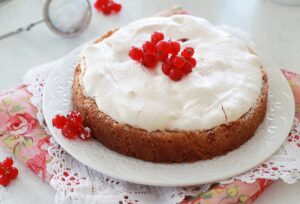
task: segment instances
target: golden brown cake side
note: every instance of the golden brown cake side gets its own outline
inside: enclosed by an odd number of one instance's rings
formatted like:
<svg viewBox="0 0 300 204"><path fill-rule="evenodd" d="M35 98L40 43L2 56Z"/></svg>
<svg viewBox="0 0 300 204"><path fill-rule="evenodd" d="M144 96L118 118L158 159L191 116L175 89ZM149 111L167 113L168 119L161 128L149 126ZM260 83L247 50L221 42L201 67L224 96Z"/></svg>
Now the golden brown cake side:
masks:
<svg viewBox="0 0 300 204"><path fill-rule="evenodd" d="M80 112L83 116L85 125L90 127L95 138L110 149L125 155L148 161L160 163L173 163L190 162L208 159L225 154L232 150L236 149L250 139L254 135L256 130L264 118L266 111L268 92L268 83L267 76L263 69L263 83L260 95L256 103L248 112L236 121L218 126L209 130L195 131L160 131L150 132L124 124L119 124L107 115L100 111L96 103L93 99L89 98L84 95L82 86L80 85L79 78L81 69L79 64L74 72L73 91L73 103L74 109Z"/></svg>

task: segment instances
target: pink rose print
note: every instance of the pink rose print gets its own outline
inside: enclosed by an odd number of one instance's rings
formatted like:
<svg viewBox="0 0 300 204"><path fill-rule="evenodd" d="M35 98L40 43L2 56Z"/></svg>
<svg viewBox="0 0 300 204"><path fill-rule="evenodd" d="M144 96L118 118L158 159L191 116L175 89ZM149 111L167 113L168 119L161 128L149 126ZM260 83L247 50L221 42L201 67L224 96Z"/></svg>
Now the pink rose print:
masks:
<svg viewBox="0 0 300 204"><path fill-rule="evenodd" d="M47 165L46 155L44 153L40 153L36 155L35 154L34 158L29 159L27 162L27 166L36 174L39 174L37 173L42 172L42 179L45 180L46 176L46 163Z"/></svg>
<svg viewBox="0 0 300 204"><path fill-rule="evenodd" d="M46 137L38 141L37 146L37 147L40 151L40 153L35 155L35 156L27 161L27 165L35 174L39 174L37 173L42 172L42 179L45 180L46 176L46 172L47 158L48 154L47 150L44 150L43 147L45 145L50 145L50 137Z"/></svg>
<svg viewBox="0 0 300 204"><path fill-rule="evenodd" d="M35 118L33 118L30 114L26 113L22 113L24 114L17 114L13 116L10 116L9 120L7 122L7 126L6 128L8 132L12 135L25 135L29 133L37 126L37 122Z"/></svg>

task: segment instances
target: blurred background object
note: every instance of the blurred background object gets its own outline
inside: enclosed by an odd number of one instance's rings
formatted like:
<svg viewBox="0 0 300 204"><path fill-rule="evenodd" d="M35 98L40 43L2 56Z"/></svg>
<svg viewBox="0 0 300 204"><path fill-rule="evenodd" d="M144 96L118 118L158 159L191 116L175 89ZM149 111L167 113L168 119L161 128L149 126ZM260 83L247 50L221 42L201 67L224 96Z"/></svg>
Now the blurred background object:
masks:
<svg viewBox="0 0 300 204"><path fill-rule="evenodd" d="M78 35L84 31L89 24L91 20L92 14L92 8L89 0L45 0L43 7L43 15L44 19L31 23L29 25L21 27L13 31L8 32L4 34L0 35L0 40L16 35L25 31L29 31L35 26L41 23L45 22L49 29L59 36L66 37L73 37ZM0 4L6 2L10 0L0 0Z"/></svg>
<svg viewBox="0 0 300 204"><path fill-rule="evenodd" d="M61 36L66 37L71 37L76 36L85 30L85 29L89 24L91 20L92 12L91 4L89 0L46 0L44 4L43 14L45 22L50 29L55 33Z"/></svg>
<svg viewBox="0 0 300 204"><path fill-rule="evenodd" d="M271 0L274 2L279 3L285 5L295 6L299 6L300 4L300 0Z"/></svg>
<svg viewBox="0 0 300 204"><path fill-rule="evenodd" d="M3 3L10 1L11 0L0 0L0 4Z"/></svg>

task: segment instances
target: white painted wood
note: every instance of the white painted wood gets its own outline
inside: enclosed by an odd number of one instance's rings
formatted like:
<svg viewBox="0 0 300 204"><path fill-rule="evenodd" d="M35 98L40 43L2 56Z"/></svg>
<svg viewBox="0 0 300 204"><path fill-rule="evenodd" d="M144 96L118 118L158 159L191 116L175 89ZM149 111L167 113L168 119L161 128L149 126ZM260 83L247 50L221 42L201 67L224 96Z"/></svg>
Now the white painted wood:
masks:
<svg viewBox="0 0 300 204"><path fill-rule="evenodd" d="M263 58L273 62L279 66L287 68L291 70L300 72L300 7L293 7L283 6L273 3L269 0L191 0L187 1L181 0L126 0L122 1L123 9L119 15L104 17L98 13L93 14L92 23L84 33L78 37L71 39L63 39L52 34L45 25L39 25L30 31L0 42L0 90L14 87L22 81L22 77L29 68L57 59L63 56L76 47L85 42L102 34L111 29L127 23L133 20L149 16L169 7L176 4L181 5L193 15L204 17L215 24L225 24L243 29L251 33L258 49ZM17 180L7 188L0 187L0 203L7 204L11 204L20 203L24 204L37 203L47 204L54 203L54 198L55 192L48 184L44 183L23 166L16 161L21 173ZM42 18L42 0L10 0L8 3L0 4L0 35L7 32ZM300 203L300 182L293 185L288 185L281 182L277 182L268 189L255 203L262 204L270 203L274 204L291 203ZM0 160L9 153L5 153L0 150Z"/></svg>

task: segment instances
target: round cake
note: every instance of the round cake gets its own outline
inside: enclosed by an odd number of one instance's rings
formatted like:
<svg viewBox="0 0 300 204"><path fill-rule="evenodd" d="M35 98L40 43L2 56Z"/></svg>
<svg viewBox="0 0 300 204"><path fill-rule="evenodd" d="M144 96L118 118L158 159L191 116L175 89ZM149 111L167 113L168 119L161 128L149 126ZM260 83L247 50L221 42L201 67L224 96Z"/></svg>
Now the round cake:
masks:
<svg viewBox="0 0 300 204"><path fill-rule="evenodd" d="M138 20L115 31L111 31L83 50L80 63L75 69L73 84L73 107L83 115L85 125L91 128L93 136L106 147L112 150L125 155L148 161L160 163L178 163L209 159L224 154L239 147L252 137L265 116L268 96L268 84L267 77L259 57L242 41L230 34L218 29L204 19L186 15L178 15L170 17L156 17ZM179 81L172 81L162 72L161 63L157 64L155 69L149 69L128 57L128 52L133 45L142 45L156 31L164 33L165 38L170 40L185 39L181 44L182 48L193 47L195 51L194 57L198 63L191 73Z"/></svg>

